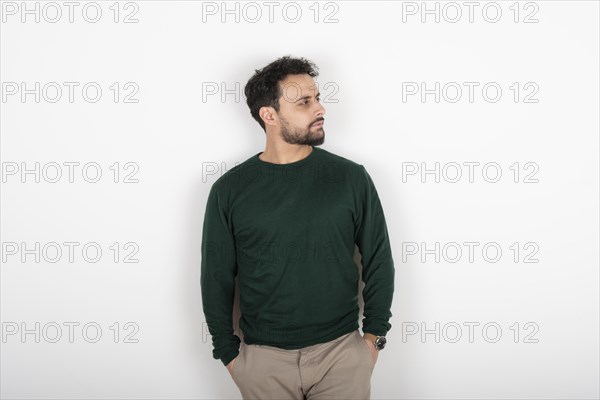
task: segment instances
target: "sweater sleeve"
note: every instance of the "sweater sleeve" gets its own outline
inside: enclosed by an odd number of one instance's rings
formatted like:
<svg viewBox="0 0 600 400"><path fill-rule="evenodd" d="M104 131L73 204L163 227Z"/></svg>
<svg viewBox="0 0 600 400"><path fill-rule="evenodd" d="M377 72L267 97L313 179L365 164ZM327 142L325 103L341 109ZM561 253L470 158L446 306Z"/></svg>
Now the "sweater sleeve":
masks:
<svg viewBox="0 0 600 400"><path fill-rule="evenodd" d="M203 308L209 332L212 336L213 358L220 359L225 366L239 354L239 346L241 339L233 333L232 315L235 291L235 277L237 273L237 268L235 248L235 240L228 223L229 219L219 194L217 181L212 186L208 196L204 220L201 252L202 256L200 282Z"/></svg>
<svg viewBox="0 0 600 400"><path fill-rule="evenodd" d="M364 317L362 323L363 332L373 334L377 336L385 336L392 326L389 321L392 315L391 308L393 296L395 269L384 214L377 191L371 178L364 166L360 165L360 169L357 180L357 208L355 220L355 242L358 246L361 254L362 272L362 279L365 284L362 292L364 303Z"/></svg>

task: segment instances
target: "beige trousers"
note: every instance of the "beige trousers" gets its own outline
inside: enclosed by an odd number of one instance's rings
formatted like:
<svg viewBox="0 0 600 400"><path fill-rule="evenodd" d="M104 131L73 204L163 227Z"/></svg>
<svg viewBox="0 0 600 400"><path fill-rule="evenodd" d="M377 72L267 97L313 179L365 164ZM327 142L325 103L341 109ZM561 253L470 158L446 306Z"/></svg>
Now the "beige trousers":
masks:
<svg viewBox="0 0 600 400"><path fill-rule="evenodd" d="M370 400L371 378L375 363L368 345L362 337L361 332L357 329L331 341L293 350L288 350L265 345L247 344L241 342L240 353L233 366L231 376L238 387L244 400L270 399L284 400L293 399L304 400L341 399L348 400L353 399Z"/></svg>

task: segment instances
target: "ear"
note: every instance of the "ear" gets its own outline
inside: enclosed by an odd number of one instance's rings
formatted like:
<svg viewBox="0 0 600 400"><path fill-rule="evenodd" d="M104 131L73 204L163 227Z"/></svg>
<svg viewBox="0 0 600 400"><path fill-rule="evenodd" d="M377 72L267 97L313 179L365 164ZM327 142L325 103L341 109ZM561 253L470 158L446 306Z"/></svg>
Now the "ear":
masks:
<svg viewBox="0 0 600 400"><path fill-rule="evenodd" d="M266 125L276 125L277 121L276 110L272 107L268 107L264 106L260 108L259 113L260 116Z"/></svg>

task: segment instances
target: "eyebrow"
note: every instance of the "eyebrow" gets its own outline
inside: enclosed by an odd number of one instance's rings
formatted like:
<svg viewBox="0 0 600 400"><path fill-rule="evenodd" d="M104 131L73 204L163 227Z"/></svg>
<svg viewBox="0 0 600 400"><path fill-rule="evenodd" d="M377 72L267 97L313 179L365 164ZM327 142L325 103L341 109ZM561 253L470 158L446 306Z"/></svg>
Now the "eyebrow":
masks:
<svg viewBox="0 0 600 400"><path fill-rule="evenodd" d="M312 97L310 96L306 95L308 96L304 96L294 102L296 103L302 100L309 99ZM320 92L318 92L315 97L316 98L320 97Z"/></svg>

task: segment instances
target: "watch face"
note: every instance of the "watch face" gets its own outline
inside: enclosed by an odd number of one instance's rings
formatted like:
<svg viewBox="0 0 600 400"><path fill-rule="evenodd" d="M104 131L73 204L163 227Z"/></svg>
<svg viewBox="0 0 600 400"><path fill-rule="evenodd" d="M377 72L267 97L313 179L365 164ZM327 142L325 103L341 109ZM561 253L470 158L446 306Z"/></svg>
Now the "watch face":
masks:
<svg viewBox="0 0 600 400"><path fill-rule="evenodd" d="M375 344L375 345L378 350L380 350L384 348L386 343L386 339L385 336L380 336L376 339Z"/></svg>

